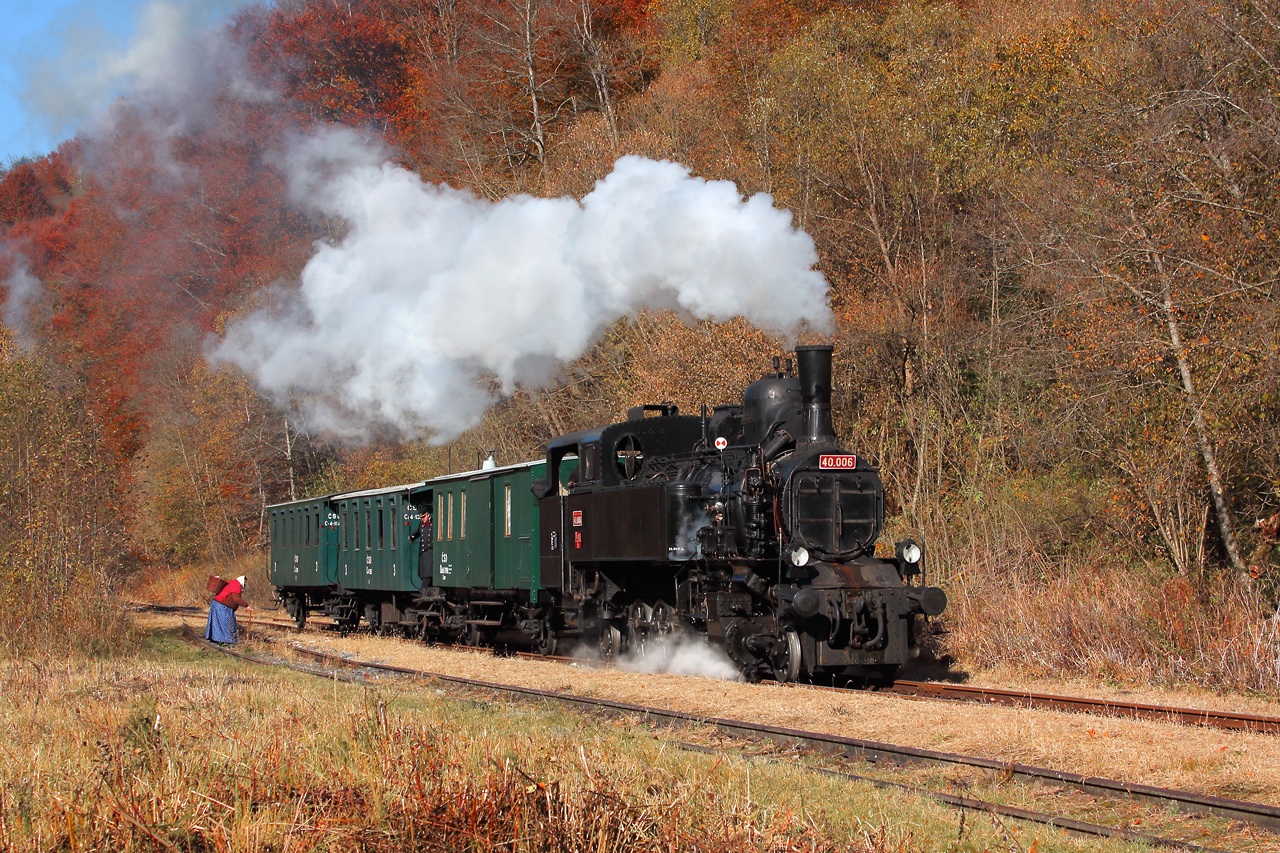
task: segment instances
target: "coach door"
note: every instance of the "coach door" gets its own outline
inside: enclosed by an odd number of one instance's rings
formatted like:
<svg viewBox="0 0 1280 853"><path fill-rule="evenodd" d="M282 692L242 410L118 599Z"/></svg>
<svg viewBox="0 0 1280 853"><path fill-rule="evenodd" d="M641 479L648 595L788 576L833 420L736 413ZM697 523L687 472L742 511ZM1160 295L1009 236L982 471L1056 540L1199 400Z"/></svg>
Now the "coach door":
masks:
<svg viewBox="0 0 1280 853"><path fill-rule="evenodd" d="M464 544L467 556L469 586L473 588L493 588L493 529L494 525L492 492L493 482L491 476L470 480L462 492L462 528L465 538Z"/></svg>
<svg viewBox="0 0 1280 853"><path fill-rule="evenodd" d="M322 525L322 559L320 564L321 568L318 583L322 585L331 585L337 583L337 577L339 562L340 529L339 516L336 505L322 504L320 510Z"/></svg>

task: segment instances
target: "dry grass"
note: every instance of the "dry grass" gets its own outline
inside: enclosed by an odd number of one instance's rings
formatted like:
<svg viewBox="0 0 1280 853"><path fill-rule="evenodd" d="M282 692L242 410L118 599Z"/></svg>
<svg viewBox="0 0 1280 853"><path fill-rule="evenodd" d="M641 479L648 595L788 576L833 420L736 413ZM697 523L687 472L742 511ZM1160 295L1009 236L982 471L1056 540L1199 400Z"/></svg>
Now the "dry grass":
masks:
<svg viewBox="0 0 1280 853"><path fill-rule="evenodd" d="M120 601L108 591L101 578L87 572L77 577L64 589L51 591L43 588L34 590L21 584L0 584L0 649L10 654L32 657L61 656L71 654L97 656L110 655L132 646L136 639Z"/></svg>
<svg viewBox="0 0 1280 853"><path fill-rule="evenodd" d="M930 541L950 602L943 621L949 631L941 648L971 669L1016 669L1031 676L1080 677L1129 685L1187 685L1276 696L1280 689L1280 615L1263 590L1243 589L1228 575L1180 576L1142 536L1141 518L1116 501L1061 472L1045 481L1015 480L1003 484L981 499L966 501L936 519ZM1152 562L1120 564L1117 555L1148 553Z"/></svg>
<svg viewBox="0 0 1280 853"><path fill-rule="evenodd" d="M539 706L459 701L429 688L390 685L362 687L258 668L247 669L210 653L195 653L170 640L153 641L137 658L100 662L69 659L37 666L13 658L0 662L0 724L7 730L0 768L0 850L143 850L714 851L899 851L953 849L1124 850L1123 846L1075 843L1050 830L1029 830L971 816L964 825L957 814L925 802L815 778L796 767L749 765L735 759L686 753L633 728L629 721L595 722ZM965 840L952 846L962 825Z"/></svg>
<svg viewBox="0 0 1280 853"><path fill-rule="evenodd" d="M793 686L754 685L683 676L589 669L429 646L386 638L309 633L300 638L315 648L418 669L668 708L704 715L758 721L778 726L985 756L1004 761L1032 764L1081 773L1280 804L1280 765L1274 736L1060 712L915 701L883 693L836 693ZM1280 702L1169 692L1127 697L1136 700L1245 711L1280 717ZM1066 692L1061 684L1048 687L1055 692Z"/></svg>
<svg viewBox="0 0 1280 853"><path fill-rule="evenodd" d="M137 577L127 587L128 596L136 601L154 604L177 605L204 605L209 602L205 587L208 576L213 573L229 579L244 575L247 579L246 598L257 607L269 603L273 592L267 578L266 568L261 554L248 554L226 564L195 564L157 570Z"/></svg>
<svg viewBox="0 0 1280 853"><path fill-rule="evenodd" d="M1240 588L1212 589L1184 578L1090 568L1066 570L1047 567L1039 572L976 570L966 572L963 583L951 585L946 648L956 658L975 668L1017 667L1031 674L1058 677L1084 676L1128 684L1196 685L1216 689L1236 689L1274 696L1280 689L1280 619L1269 615L1255 593Z"/></svg>

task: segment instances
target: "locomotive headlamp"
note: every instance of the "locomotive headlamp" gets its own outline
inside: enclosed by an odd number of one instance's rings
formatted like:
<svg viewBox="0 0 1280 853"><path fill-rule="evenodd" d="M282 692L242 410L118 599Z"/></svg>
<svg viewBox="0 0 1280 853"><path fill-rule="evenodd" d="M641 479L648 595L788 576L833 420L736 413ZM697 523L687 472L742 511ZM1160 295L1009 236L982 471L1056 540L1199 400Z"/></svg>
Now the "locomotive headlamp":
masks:
<svg viewBox="0 0 1280 853"><path fill-rule="evenodd" d="M911 540L906 540L896 544L896 555L899 560L908 564L918 564L922 556L922 551L919 545Z"/></svg>
<svg viewBox="0 0 1280 853"><path fill-rule="evenodd" d="M808 564L810 557L808 550L802 546L797 546L791 553L790 557L793 564L798 567L802 567Z"/></svg>

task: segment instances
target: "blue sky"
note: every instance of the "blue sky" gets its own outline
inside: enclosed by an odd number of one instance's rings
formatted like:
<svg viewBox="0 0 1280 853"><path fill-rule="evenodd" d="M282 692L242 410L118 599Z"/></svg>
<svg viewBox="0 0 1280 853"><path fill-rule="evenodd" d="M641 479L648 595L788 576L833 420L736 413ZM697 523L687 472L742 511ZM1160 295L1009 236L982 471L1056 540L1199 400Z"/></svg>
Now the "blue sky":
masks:
<svg viewBox="0 0 1280 853"><path fill-rule="evenodd" d="M0 30L0 53L4 60L0 68L0 163L6 164L16 157L44 154L54 149L60 141L73 133L73 129L51 128L38 109L23 97L33 60L54 58L61 52L66 29L78 16L95 18L115 39L124 40L134 31L139 0L44 0L34 3L29 0L0 0L0 19L6 23Z"/></svg>
<svg viewBox="0 0 1280 853"><path fill-rule="evenodd" d="M43 156L101 114L111 100L126 90L137 67L136 57L145 52L145 41L171 37L175 20L187 29L221 19L242 0L0 0L0 128L0 167L21 156ZM177 17L156 13L167 9Z"/></svg>

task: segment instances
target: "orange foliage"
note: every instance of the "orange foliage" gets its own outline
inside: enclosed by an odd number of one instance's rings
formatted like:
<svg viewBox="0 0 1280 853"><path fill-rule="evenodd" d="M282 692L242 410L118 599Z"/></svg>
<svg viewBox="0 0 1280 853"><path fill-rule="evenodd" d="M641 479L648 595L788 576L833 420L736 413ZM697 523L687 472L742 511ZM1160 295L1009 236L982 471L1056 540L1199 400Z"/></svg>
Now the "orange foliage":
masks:
<svg viewBox="0 0 1280 853"><path fill-rule="evenodd" d="M419 116L409 95L412 88L408 53L387 15L374 4L342 4L310 3L294 9L276 9L251 44L251 58L266 77L277 76L283 92L317 118L359 126L370 125L393 131L393 136L410 131Z"/></svg>

